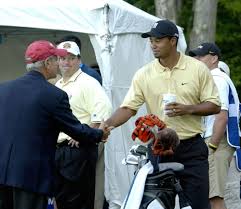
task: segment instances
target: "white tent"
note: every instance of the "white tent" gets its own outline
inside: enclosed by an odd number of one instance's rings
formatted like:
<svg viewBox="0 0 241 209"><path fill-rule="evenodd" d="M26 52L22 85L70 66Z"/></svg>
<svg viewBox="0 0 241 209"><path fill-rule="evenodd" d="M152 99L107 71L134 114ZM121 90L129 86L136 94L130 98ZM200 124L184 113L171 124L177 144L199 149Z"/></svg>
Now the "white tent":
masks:
<svg viewBox="0 0 241 209"><path fill-rule="evenodd" d="M149 43L148 39L141 39L140 34L149 30L153 24L159 19L136 8L121 0L70 0L66 1L54 0L42 0L37 2L28 0L10 0L0 4L0 58L1 66L0 71L1 75L0 80L5 80L14 78L24 73L25 69L24 64L24 52L27 45L33 40L44 39L54 41L67 34L73 34L79 36L82 41L82 59L88 64L98 62L103 78L103 86L111 99L114 111L120 105L127 91L133 76L137 69L154 58ZM125 166L121 165L121 161L125 156L133 142L130 136L133 129L136 116L123 126L114 130L106 146L106 197L110 204L110 208L118 208L123 200L131 181L133 174L133 170ZM185 52L186 44L182 29L178 27L180 35L178 46L179 51ZM146 114L144 106L139 112L138 115Z"/></svg>

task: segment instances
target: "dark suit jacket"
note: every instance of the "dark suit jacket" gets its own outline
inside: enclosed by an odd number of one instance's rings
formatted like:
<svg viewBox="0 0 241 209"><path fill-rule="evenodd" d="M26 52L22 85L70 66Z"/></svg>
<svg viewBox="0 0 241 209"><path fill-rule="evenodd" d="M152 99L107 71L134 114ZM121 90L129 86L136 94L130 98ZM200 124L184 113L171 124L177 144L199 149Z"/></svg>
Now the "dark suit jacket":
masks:
<svg viewBox="0 0 241 209"><path fill-rule="evenodd" d="M0 184L21 188L29 191L46 194L52 194L53 188L53 178L55 153L57 138L60 131L64 132L77 140L93 143L100 141L103 134L102 130L92 129L88 126L80 123L72 113L69 103L67 94L53 85L47 82L41 73L36 71L32 71L17 79L0 84Z"/></svg>

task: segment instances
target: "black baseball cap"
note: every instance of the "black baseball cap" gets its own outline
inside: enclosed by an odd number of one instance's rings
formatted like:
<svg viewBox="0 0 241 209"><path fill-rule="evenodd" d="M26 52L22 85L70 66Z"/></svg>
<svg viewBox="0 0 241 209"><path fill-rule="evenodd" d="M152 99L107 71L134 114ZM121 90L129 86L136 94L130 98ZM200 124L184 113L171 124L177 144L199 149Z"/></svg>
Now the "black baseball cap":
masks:
<svg viewBox="0 0 241 209"><path fill-rule="evenodd" d="M153 26L150 31L142 34L142 38L154 37L158 38L169 37L177 37L178 39L179 35L178 30L175 24L172 22L166 19L165 20L161 20L156 22Z"/></svg>
<svg viewBox="0 0 241 209"><path fill-rule="evenodd" d="M220 60L221 56L221 52L219 48L216 44L212 43L202 43L202 44L198 46L198 47L194 49L189 51L189 55L192 57L197 56L204 56L209 54L212 55L217 55Z"/></svg>

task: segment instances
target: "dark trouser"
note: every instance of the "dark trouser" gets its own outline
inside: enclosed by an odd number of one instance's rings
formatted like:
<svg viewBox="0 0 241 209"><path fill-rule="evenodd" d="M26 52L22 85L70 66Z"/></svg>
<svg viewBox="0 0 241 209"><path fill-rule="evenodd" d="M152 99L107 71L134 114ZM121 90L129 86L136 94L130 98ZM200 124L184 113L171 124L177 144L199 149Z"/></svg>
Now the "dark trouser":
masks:
<svg viewBox="0 0 241 209"><path fill-rule="evenodd" d="M0 209L46 209L47 207L47 196L40 194L25 191L21 189L2 185L0 185Z"/></svg>
<svg viewBox="0 0 241 209"><path fill-rule="evenodd" d="M186 140L182 140L178 146L172 159L168 159L162 158L160 162L166 162L170 161L182 163L184 166L184 170L178 174L178 178L180 179L180 183L184 191L184 194L191 205L193 209L210 209L209 196L209 185L208 166L209 168L208 161L208 149L204 141L198 134L197 136Z"/></svg>
<svg viewBox="0 0 241 209"><path fill-rule="evenodd" d="M56 168L57 166L56 179L55 196L57 204L58 209L94 209L95 185L96 162L97 160L98 150L96 145L93 146L80 146L80 148L73 148L69 146L65 146L57 148L56 155Z"/></svg>

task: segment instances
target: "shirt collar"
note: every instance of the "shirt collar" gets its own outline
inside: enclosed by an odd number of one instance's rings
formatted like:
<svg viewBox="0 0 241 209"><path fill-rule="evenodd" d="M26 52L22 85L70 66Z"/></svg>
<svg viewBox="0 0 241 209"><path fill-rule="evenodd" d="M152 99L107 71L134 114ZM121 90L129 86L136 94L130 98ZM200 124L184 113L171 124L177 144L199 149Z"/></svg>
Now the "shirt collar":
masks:
<svg viewBox="0 0 241 209"><path fill-rule="evenodd" d="M178 61L176 65L176 67L175 65L173 69L177 69L184 70L186 69L186 63L184 57L185 55L184 54L180 52L180 56Z"/></svg>
<svg viewBox="0 0 241 209"><path fill-rule="evenodd" d="M184 70L185 70L186 66L186 64L184 58L184 54L180 53L180 55L179 59L177 63L173 68L173 70L179 70L177 69ZM156 61L156 65L158 66L159 70L159 71L163 72L167 70L167 68L160 64L159 60L157 58Z"/></svg>
<svg viewBox="0 0 241 209"><path fill-rule="evenodd" d="M65 85L71 82L77 81L76 80L78 77L82 72L82 70L80 69L78 70L71 76L67 82L64 82L62 77L60 80L60 83L63 85Z"/></svg>
<svg viewBox="0 0 241 209"><path fill-rule="evenodd" d="M217 72L215 73L219 72L222 72L219 68L215 68L211 70L211 74Z"/></svg>

